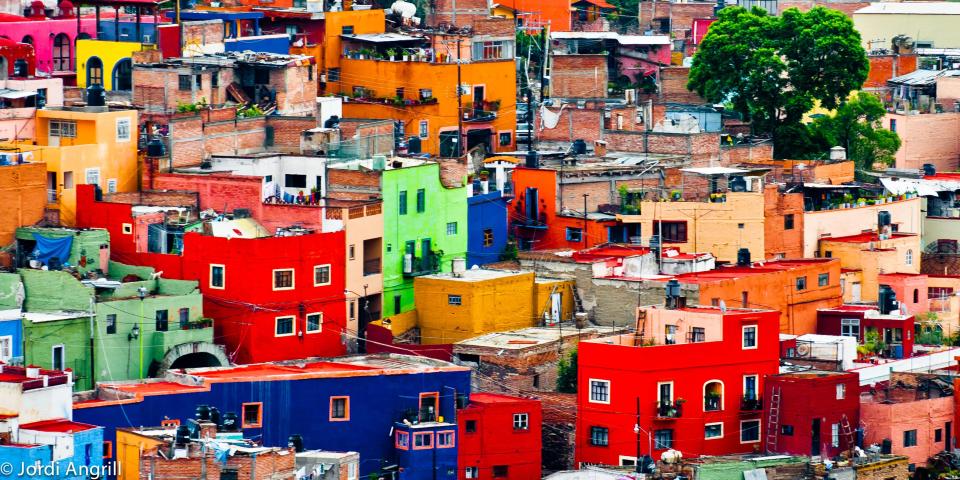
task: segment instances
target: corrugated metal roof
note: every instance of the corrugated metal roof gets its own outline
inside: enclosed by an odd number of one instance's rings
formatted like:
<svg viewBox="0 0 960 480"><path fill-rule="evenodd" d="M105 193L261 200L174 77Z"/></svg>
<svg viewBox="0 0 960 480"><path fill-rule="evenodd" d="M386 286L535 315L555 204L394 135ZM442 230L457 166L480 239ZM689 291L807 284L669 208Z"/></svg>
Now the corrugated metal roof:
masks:
<svg viewBox="0 0 960 480"><path fill-rule="evenodd" d="M666 45L670 44L670 40L669 36L663 35L621 35L615 32L605 31L600 32L551 32L551 39L558 40L576 39L595 40L614 40L623 45Z"/></svg>
<svg viewBox="0 0 960 480"><path fill-rule="evenodd" d="M379 33L377 34L342 34L341 38L372 43L410 42L424 41L425 39L422 37L393 33Z"/></svg>
<svg viewBox="0 0 960 480"><path fill-rule="evenodd" d="M855 15L864 14L903 14L926 15L960 15L960 3L954 2L921 2L907 1L905 2L875 2L854 12Z"/></svg>
<svg viewBox="0 0 960 480"><path fill-rule="evenodd" d="M935 84L937 78L944 76L960 76L960 70L916 70L916 71L890 79L888 83L917 86L931 85Z"/></svg>

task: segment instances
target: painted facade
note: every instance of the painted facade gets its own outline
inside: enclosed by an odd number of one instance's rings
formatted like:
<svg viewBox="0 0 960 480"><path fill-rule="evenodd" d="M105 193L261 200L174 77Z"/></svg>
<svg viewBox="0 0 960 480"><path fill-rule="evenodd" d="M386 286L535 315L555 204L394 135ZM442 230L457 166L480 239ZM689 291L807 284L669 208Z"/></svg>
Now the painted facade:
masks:
<svg viewBox="0 0 960 480"><path fill-rule="evenodd" d="M878 340L882 342L884 349L880 352L873 352L884 358L899 359L912 357L914 353L915 333L915 319L913 315L903 315L896 311L886 314L880 314L874 305L845 305L832 309L822 309L817 312L817 333L822 335L845 336L851 336L857 338L857 344L864 345L867 335L872 333L878 335Z"/></svg>
<svg viewBox="0 0 960 480"><path fill-rule="evenodd" d="M509 211L507 204L508 199L503 192L499 191L476 194L468 198L467 227L467 266L482 265L499 261L507 245L508 239L507 219Z"/></svg>
<svg viewBox="0 0 960 480"><path fill-rule="evenodd" d="M133 84L133 57L136 52L157 49L154 44L141 43L137 41L119 41L88 39L78 41L76 45L76 59L77 69L76 76L77 86L84 88L98 80L101 85L108 91L131 91Z"/></svg>
<svg viewBox="0 0 960 480"><path fill-rule="evenodd" d="M18 163L9 164L0 164L0 204L4 205L4 215L0 216L0 245L9 245L13 240L17 228L35 224L43 218L46 202L47 191L46 187L47 167L42 163Z"/></svg>
<svg viewBox="0 0 960 480"><path fill-rule="evenodd" d="M765 380L763 403L765 425L764 450L770 453L813 456L820 455L831 458L849 450L856 444L857 431L860 427L860 395L859 377L856 373L811 371L767 376ZM771 420L771 411L775 407L777 411L776 420ZM772 433L767 427L774 427Z"/></svg>
<svg viewBox="0 0 960 480"><path fill-rule="evenodd" d="M0 20L0 27L6 36L12 40L33 45L35 51L36 69L41 72L62 78L66 85L75 85L75 46L78 33L77 18L30 18L8 15ZM96 38L95 19L91 16L80 19L80 34L82 38Z"/></svg>
<svg viewBox="0 0 960 480"><path fill-rule="evenodd" d="M15 273L0 273L0 361L7 363L22 363L23 355L23 346L21 318L22 294L22 286L19 275Z"/></svg>
<svg viewBox="0 0 960 480"><path fill-rule="evenodd" d="M921 199L916 197L882 204L829 210L808 211L804 213L803 226L803 258L814 258L820 246L820 241L825 237L840 237L858 235L867 230L876 231L877 225L878 211L888 211L891 215L892 223L896 225L899 232L920 232L922 227L921 206Z"/></svg>
<svg viewBox="0 0 960 480"><path fill-rule="evenodd" d="M541 401L490 393L473 393L466 408L460 410L457 418L458 432L460 440L458 454L459 472L457 479L479 478L532 479L541 478L542 408Z"/></svg>
<svg viewBox="0 0 960 480"><path fill-rule="evenodd" d="M913 233L894 233L882 238L874 231L847 236L821 237L818 252L820 257L835 258L839 259L844 273L844 300L849 302L876 301L880 282L881 275L894 273L915 274L920 273L921 236Z"/></svg>

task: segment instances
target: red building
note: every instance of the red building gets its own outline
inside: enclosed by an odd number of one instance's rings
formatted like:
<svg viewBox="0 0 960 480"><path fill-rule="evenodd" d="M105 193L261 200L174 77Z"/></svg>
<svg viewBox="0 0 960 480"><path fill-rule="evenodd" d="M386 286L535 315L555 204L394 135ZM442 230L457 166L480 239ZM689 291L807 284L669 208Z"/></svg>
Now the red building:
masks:
<svg viewBox="0 0 960 480"><path fill-rule="evenodd" d="M152 266L165 277L198 281L204 297L204 312L215 319L217 342L225 345L233 362L250 363L320 356L337 356L345 353L345 232L318 233L287 237L227 238L192 232L183 234L181 253L152 253L147 244L148 229L164 222L163 213L134 215L134 204L127 203L97 202L91 186L77 185L78 226L106 228L111 236L111 258L122 263Z"/></svg>
<svg viewBox="0 0 960 480"><path fill-rule="evenodd" d="M4 37L0 37L0 79L30 77L35 75L36 65L36 59L33 46L26 43L20 43Z"/></svg>
<svg viewBox="0 0 960 480"><path fill-rule="evenodd" d="M915 319L913 315L902 315L895 310L885 314L880 313L877 306L871 305L843 305L839 307L817 310L817 333L822 335L853 336L858 338L858 344L864 345L867 334L874 331L885 347L880 355L886 358L908 358L913 355Z"/></svg>
<svg viewBox="0 0 960 480"><path fill-rule="evenodd" d="M754 452L762 447L762 386L765 377L778 372L779 313L774 311L707 307L686 307L681 296L668 297L668 307L640 307L636 333L581 342L579 348L577 442L576 461L600 464L634 465L638 454L656 459L665 449L674 448L688 457ZM671 285L679 293L678 284Z"/></svg>
<svg viewBox="0 0 960 480"><path fill-rule="evenodd" d="M764 428L763 447L765 451L772 453L811 456L822 455L828 457L833 457L851 449L856 441L856 433L860 420L860 405L859 376L855 373L843 372L808 371L767 376L764 389Z"/></svg>
<svg viewBox="0 0 960 480"><path fill-rule="evenodd" d="M458 453L459 479L541 479L542 412L540 401L498 394L482 393L471 393L468 407L459 411L457 417L460 441Z"/></svg>

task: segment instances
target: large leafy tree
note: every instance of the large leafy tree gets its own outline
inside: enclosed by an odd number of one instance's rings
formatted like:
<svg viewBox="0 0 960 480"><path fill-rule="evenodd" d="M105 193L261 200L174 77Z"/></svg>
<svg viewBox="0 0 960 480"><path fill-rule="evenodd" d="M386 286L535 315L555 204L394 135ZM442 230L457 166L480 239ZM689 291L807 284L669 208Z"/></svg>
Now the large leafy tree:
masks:
<svg viewBox="0 0 960 480"><path fill-rule="evenodd" d="M901 143L897 133L881 127L881 119L887 114L883 105L878 98L866 92L859 92L855 97L839 107L833 115L816 119L808 127L811 144L823 152L834 146L841 146L847 149L848 158L855 161L859 169L869 169L874 162L892 163L896 152L899 148Z"/></svg>
<svg viewBox="0 0 960 480"><path fill-rule="evenodd" d="M729 104L747 120L751 121L755 133L765 133L774 136L776 154L782 153L783 146L795 140L788 137L797 132L804 114L813 108L816 102L830 110L841 105L852 90L860 88L867 76L869 65L859 34L848 17L838 11L816 7L805 13L793 8L784 11L780 17L772 16L758 8L749 10L739 7L728 7L719 12L718 19L710 28L693 60L687 87L712 102Z"/></svg>

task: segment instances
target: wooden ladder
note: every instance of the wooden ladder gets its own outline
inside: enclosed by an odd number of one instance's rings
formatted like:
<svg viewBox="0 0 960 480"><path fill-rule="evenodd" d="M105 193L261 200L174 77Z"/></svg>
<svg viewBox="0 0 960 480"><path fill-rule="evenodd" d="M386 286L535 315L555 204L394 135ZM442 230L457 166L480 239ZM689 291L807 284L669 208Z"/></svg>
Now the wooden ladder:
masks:
<svg viewBox="0 0 960 480"><path fill-rule="evenodd" d="M775 386L771 388L770 405L767 421L766 440L765 446L767 453L774 453L777 447L777 443L779 426L779 413L781 398L781 386Z"/></svg>

